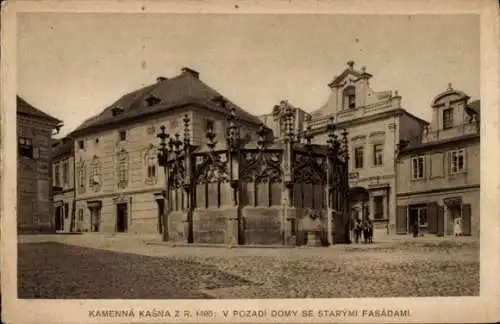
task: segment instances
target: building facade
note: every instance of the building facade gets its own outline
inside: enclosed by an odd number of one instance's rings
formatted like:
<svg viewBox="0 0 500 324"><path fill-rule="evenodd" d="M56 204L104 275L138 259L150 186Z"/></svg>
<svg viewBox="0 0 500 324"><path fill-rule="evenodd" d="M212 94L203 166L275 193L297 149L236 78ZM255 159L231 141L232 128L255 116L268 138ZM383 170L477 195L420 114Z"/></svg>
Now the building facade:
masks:
<svg viewBox="0 0 500 324"><path fill-rule="evenodd" d="M56 140L52 146L52 164L54 204L54 217L56 230L62 232L73 232L78 231L76 219L75 191L74 170L75 166L74 159L74 141L70 138L66 137L59 140Z"/></svg>
<svg viewBox="0 0 500 324"><path fill-rule="evenodd" d="M18 233L31 232L55 232L55 221L53 211L52 172L51 142L52 135L62 126L61 121L39 110L21 98L17 96L17 132L18 140L17 173L18 192L17 211L17 223Z"/></svg>
<svg viewBox="0 0 500 324"><path fill-rule="evenodd" d="M165 126L175 140L175 134L183 135L183 119L187 116L190 120L190 140L194 145L206 142L205 134L210 128L217 134L216 141L225 141L227 125L226 119L231 108L235 108L241 138L256 139L256 131L262 123L259 119L224 98L216 91L201 81L198 72L185 67L181 74L172 78L158 77L155 83L125 95L97 115L87 120L71 134L74 143L75 173L76 226L83 231L100 232L119 232L160 233L162 229L162 217L165 207L165 174L158 164L158 140L157 135L161 126Z"/></svg>
<svg viewBox="0 0 500 324"><path fill-rule="evenodd" d="M397 234L412 233L418 227L418 232L440 235L479 235L480 203L480 104L478 100L469 103L469 96L464 92L454 89L449 85L448 89L435 97L432 103L433 116L431 124L425 128L420 141L410 141L402 144L397 165L398 182L397 203Z"/></svg>
<svg viewBox="0 0 500 324"><path fill-rule="evenodd" d="M279 103L281 104L273 106L273 111L269 114L259 116L259 119L268 127L273 130L273 132L275 139L280 140L284 139L287 135L284 127L285 123L285 115L291 112L293 115L293 120L292 129L295 134L300 136L301 132L303 132L307 126L306 127L306 122L309 118L310 114L300 108L294 106L286 100L284 100ZM286 112L285 110L283 107L286 107Z"/></svg>
<svg viewBox="0 0 500 324"><path fill-rule="evenodd" d="M328 85L331 90L328 100L321 108L311 113L309 123L315 136L314 143L319 144L325 144L327 140L327 125L329 120L333 118L337 127L347 130L349 138L349 183L351 190L350 194L352 218L364 219L368 218L372 219L376 230L391 230L395 228L396 217L395 213L396 207L396 149L401 141L408 138L419 138L427 122L411 114L401 106L401 97L397 91L375 91L370 86L371 74L367 73L364 67L359 71L354 68L354 62L349 61L344 71L333 79Z"/></svg>

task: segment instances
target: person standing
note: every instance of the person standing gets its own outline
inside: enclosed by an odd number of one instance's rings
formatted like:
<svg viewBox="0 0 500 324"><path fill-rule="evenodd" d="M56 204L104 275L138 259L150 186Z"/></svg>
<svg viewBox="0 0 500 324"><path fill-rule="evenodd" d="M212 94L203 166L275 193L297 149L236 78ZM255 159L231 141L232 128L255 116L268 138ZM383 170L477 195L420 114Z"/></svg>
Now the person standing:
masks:
<svg viewBox="0 0 500 324"><path fill-rule="evenodd" d="M462 229L461 225L460 218L456 217L454 221L454 232L455 236L460 236L462 233Z"/></svg>

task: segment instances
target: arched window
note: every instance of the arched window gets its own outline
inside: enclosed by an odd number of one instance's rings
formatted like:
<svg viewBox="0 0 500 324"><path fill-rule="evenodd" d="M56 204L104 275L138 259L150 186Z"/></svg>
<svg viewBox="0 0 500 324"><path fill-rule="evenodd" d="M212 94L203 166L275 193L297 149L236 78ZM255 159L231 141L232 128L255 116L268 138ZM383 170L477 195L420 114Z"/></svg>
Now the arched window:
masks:
<svg viewBox="0 0 500 324"><path fill-rule="evenodd" d="M349 86L345 88L343 92L343 109L355 108L356 106L356 100L355 87L353 86Z"/></svg>
<svg viewBox="0 0 500 324"><path fill-rule="evenodd" d="M146 177L145 181L149 184L155 184L157 180L157 151L155 147L151 146L146 150L145 157Z"/></svg>
<svg viewBox="0 0 500 324"><path fill-rule="evenodd" d="M123 150L118 153L117 158L117 173L118 183L117 183L119 188L123 188L127 187L128 183L129 158L128 153L124 150Z"/></svg>

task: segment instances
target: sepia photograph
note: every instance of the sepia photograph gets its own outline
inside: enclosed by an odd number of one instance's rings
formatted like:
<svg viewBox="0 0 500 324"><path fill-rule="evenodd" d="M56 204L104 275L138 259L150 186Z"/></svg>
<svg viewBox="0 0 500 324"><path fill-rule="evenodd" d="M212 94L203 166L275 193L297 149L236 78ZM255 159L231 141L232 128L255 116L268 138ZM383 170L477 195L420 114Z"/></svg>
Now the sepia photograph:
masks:
<svg viewBox="0 0 500 324"><path fill-rule="evenodd" d="M227 12L153 12L144 1L137 4L134 12L29 10L15 14L12 61L16 64L2 65L2 80L15 72L13 82L2 90L2 110L15 109L15 115L2 114L2 142L9 141L11 152L2 147L2 190L15 188L13 208L6 211L6 195L2 193L2 252L5 265L5 232L14 231L13 254L16 299L36 301L132 300L259 300L259 308L269 300L303 300L352 298L479 297L482 292L482 250L498 248L498 242L483 240L484 223L498 214L496 210L485 213L485 199L498 199L498 192L484 194L483 181L490 180L490 187L498 191L496 171L485 177L482 173L485 158L498 165L496 148L485 147L485 130L498 109L485 103L482 72L481 11L449 14L360 14L243 11L247 2L226 4ZM215 308L142 308L95 306L81 314L85 320L212 320L315 319L341 321L350 318L410 321L410 307L386 305L375 309L318 307L308 312L297 307L262 309L235 306L219 313ZM17 180L15 186L6 185L6 176ZM2 268L2 291L6 277Z"/></svg>

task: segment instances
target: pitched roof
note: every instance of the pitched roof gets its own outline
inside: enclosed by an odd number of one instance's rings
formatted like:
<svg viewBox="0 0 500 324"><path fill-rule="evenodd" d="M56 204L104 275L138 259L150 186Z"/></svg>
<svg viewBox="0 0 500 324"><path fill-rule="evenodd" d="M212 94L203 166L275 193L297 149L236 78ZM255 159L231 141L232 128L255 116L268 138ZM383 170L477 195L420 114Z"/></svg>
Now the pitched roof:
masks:
<svg viewBox="0 0 500 324"><path fill-rule="evenodd" d="M52 158L56 158L60 156L66 155L72 153L74 150L74 143L72 139L67 137L64 138L59 140L52 146L51 151Z"/></svg>
<svg viewBox="0 0 500 324"><path fill-rule="evenodd" d="M17 95L17 99L16 110L18 114L22 114L45 120L51 122L58 124L62 122L58 119L49 115L25 101L25 100L18 96Z"/></svg>
<svg viewBox="0 0 500 324"><path fill-rule="evenodd" d="M424 143L416 141L411 141L410 143L400 150L400 153L408 153L412 152L442 145L450 144L458 142L472 140L476 140L480 138L480 134L470 134L457 137L435 141Z"/></svg>
<svg viewBox="0 0 500 324"><path fill-rule="evenodd" d="M226 100L226 105L223 107L214 100L218 97L222 97L221 94L200 80L197 72L187 68L184 68L181 74L170 79L164 78L158 78L156 83L152 84L131 92L124 95L111 105L106 108L100 113L84 121L76 130L72 132L74 134L98 127L157 113L166 111L186 105L193 104L208 109L226 114L234 107L236 115L243 120L256 125L262 124L259 118L249 113L231 102ZM150 106L146 105L149 98L153 98L156 102ZM123 111L119 114L114 116L112 111L118 108Z"/></svg>

